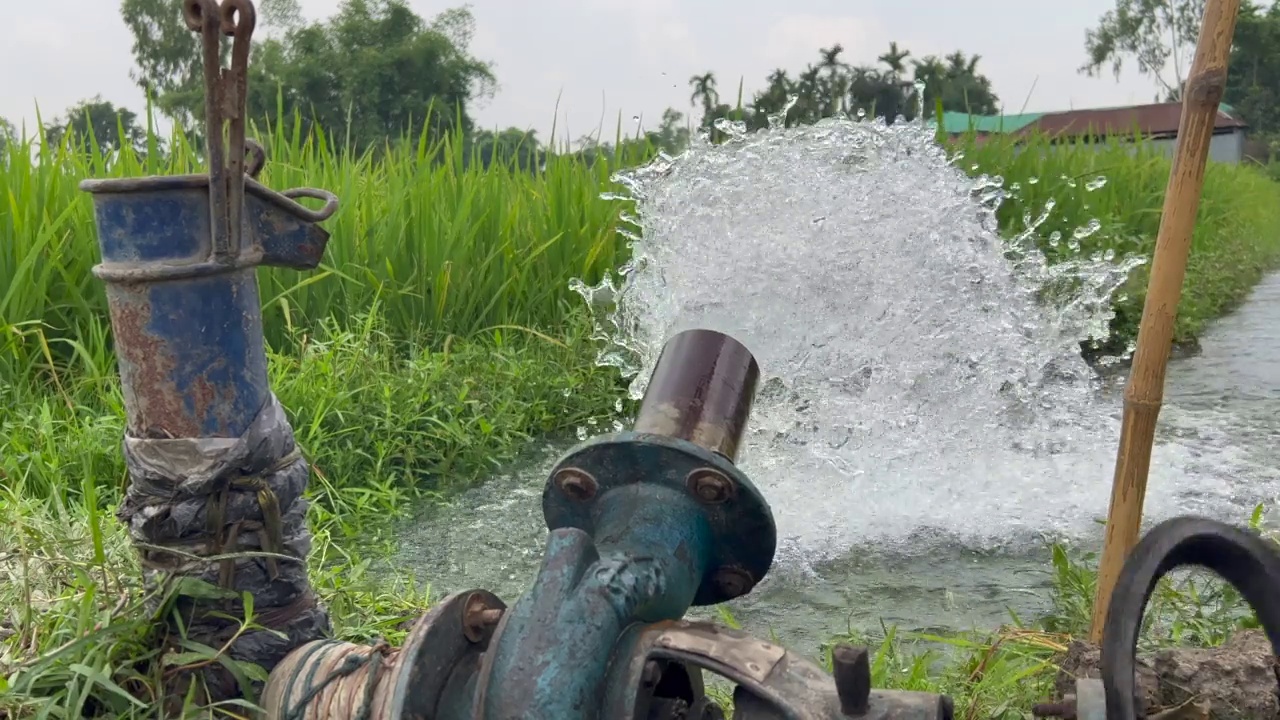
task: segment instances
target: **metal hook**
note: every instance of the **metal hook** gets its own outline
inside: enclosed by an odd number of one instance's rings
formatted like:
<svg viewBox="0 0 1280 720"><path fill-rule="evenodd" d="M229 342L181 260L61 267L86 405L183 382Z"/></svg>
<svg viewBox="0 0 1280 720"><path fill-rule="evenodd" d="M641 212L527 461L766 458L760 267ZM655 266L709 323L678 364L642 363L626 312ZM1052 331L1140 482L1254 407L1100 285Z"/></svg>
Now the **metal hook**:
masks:
<svg viewBox="0 0 1280 720"><path fill-rule="evenodd" d="M247 69L251 36L256 24L256 13L252 0L225 0L220 4L215 0L183 0L183 15L187 28L202 35L205 79L205 105L206 137L214 262L233 263L241 250L246 146L245 137L245 122L247 91ZM233 37L231 68L224 71L221 62L222 35ZM262 168L259 162L253 175Z"/></svg>

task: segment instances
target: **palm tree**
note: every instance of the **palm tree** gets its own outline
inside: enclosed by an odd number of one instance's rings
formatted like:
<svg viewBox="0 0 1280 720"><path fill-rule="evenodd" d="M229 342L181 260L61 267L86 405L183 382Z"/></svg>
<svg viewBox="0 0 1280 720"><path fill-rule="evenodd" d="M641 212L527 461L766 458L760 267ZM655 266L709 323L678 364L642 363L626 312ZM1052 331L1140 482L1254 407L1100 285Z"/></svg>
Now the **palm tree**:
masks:
<svg viewBox="0 0 1280 720"><path fill-rule="evenodd" d="M815 122L821 118L824 104L821 100L822 85L820 76L823 69L819 66L809 65L804 72L800 73L798 80L793 87L795 92L798 96L798 102L794 109L794 116L799 123L806 124Z"/></svg>
<svg viewBox="0 0 1280 720"><path fill-rule="evenodd" d="M784 109L793 90L793 84L786 70L782 69L775 69L767 78L768 85L764 91L756 93L752 103L754 111L752 115L753 125L756 129L766 127L769 121L769 116L780 112Z"/></svg>
<svg viewBox="0 0 1280 720"><path fill-rule="evenodd" d="M709 115L717 104L719 100L714 73L709 71L701 76L695 75L690 78L689 82L693 89L690 99L691 106L696 106L701 100L705 113Z"/></svg>
<svg viewBox="0 0 1280 720"><path fill-rule="evenodd" d="M834 115L840 110L848 87L848 79L844 72L847 68L846 64L839 59L844 49L838 42L833 47L820 49L821 58L818 68L826 73L824 93L826 100L824 104L824 115Z"/></svg>
<svg viewBox="0 0 1280 720"><path fill-rule="evenodd" d="M895 77L899 76L906 70L905 60L910 57L911 52L900 48L895 41L891 41L889 50L884 54L881 55L876 59L888 66L891 75Z"/></svg>

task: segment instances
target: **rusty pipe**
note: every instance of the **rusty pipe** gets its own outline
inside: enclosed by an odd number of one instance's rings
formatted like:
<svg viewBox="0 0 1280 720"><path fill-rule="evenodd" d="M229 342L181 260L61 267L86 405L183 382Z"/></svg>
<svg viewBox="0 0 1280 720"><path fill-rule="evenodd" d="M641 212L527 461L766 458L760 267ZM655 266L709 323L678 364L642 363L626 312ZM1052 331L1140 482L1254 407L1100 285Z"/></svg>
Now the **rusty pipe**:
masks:
<svg viewBox="0 0 1280 720"><path fill-rule="evenodd" d="M676 335L667 342L653 372L633 428L635 432L657 434L688 441L735 463L746 426L759 376L758 365L748 349L732 337L712 330L692 329Z"/></svg>

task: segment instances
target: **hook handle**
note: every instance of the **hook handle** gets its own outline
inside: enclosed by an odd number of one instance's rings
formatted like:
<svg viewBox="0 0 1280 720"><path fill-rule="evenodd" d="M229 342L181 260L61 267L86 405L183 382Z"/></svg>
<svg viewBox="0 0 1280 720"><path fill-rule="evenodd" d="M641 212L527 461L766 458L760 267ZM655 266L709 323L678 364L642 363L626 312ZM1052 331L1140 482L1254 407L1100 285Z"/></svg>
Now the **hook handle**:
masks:
<svg viewBox="0 0 1280 720"><path fill-rule="evenodd" d="M281 195L292 200L298 198L308 198L324 200L326 204L319 210L313 210L296 202L291 203L294 205L293 212L300 217L310 222L321 222L331 217L338 209L339 201L336 195L328 191L316 188L304 187L281 191Z"/></svg>
<svg viewBox="0 0 1280 720"><path fill-rule="evenodd" d="M241 250L241 232L244 196L245 157L246 153L245 122L247 91L247 69L251 37L256 24L256 9L250 0L183 0L183 17L188 29L201 35L205 81L205 98L206 150L210 179L209 187L212 222L213 261L224 263L234 263ZM222 39L224 35L232 38L231 68L224 70L221 63Z"/></svg>

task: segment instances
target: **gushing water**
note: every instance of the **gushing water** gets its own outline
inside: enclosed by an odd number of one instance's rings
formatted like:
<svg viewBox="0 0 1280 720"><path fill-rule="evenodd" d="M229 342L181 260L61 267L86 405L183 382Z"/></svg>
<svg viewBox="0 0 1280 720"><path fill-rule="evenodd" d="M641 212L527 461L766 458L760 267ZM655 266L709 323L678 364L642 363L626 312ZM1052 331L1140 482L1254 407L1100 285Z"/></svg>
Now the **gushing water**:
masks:
<svg viewBox="0 0 1280 720"><path fill-rule="evenodd" d="M634 259L621 269L622 284L574 285L595 310L602 362L633 378L629 393L638 399L664 341L681 329L709 326L745 342L760 362L763 381L739 463L763 490L778 520L781 551L769 577L751 595L734 603L734 612L759 636L776 630L784 642L813 650L833 632L887 622L909 628L995 626L1009 604L1027 618L1048 608L1042 535L1092 544L1107 504L1121 405L1080 358L1079 345L1105 336L1111 297L1139 260L1108 255L1080 257L1081 240L1103 230L1097 221L1042 239L1067 261L1049 265L1035 247L1054 202L1022 217L1023 233L1001 240L993 211L1020 188L997 177L968 178L934 141L931 127L842 119L786 130L778 117L767 131L749 134L739 124L719 123L724 144L699 143L678 158L665 157L617 178L637 204L622 230L633 243ZM1275 442L1276 367L1280 345L1262 329L1274 326L1275 301L1206 340L1206 357L1172 369L1146 505L1148 519L1192 512L1237 522L1280 487ZM442 593L483 586L513 600L535 576L546 535L539 499L549 468L565 445L553 445L407 529L396 568L415 567ZM1067 192L1096 192L1106 179L1062 180ZM605 420L579 428L578 439L623 427Z"/></svg>
<svg viewBox="0 0 1280 720"><path fill-rule="evenodd" d="M1098 256L1048 264L1035 245L1037 231L1054 210L1052 201L1012 240L997 235L995 211L1010 190L999 177L973 180L956 167L925 124L833 119L811 127L774 127L752 135L728 122L720 124L726 143L700 143L678 158L665 157L615 178L637 203L632 261L620 271L624 282L574 286L596 310L602 362L634 378L629 392L638 399L665 339L689 327L724 331L748 345L762 367L762 384L740 466L759 484L775 510L785 564L802 567L841 556L865 541L891 545L937 535L987 549L1034 534L1083 531L1105 512L1116 437L1113 405L1100 403L1096 375L1080 356L1080 345L1106 336L1111 295L1141 260ZM1177 484L1160 483L1163 492L1148 503L1154 513L1177 494ZM1071 246L1100 229L1096 221L1074 231Z"/></svg>

